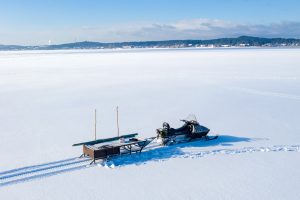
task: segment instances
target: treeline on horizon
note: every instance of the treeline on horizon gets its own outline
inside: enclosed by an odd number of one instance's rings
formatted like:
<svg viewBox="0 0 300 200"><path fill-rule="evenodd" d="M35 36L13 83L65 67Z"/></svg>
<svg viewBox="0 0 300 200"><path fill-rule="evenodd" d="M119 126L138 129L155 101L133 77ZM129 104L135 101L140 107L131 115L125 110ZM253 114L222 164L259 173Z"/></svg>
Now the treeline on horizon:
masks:
<svg viewBox="0 0 300 200"><path fill-rule="evenodd" d="M229 46L238 47L270 47L291 46L300 47L300 39L296 39L290 38L289 39L283 38L268 38L245 36L234 38L225 38L205 40L176 40L154 41L144 41L124 42L120 42L106 43L86 41L80 42L70 43L55 45L30 46L10 45L0 45L0 50L49 50L72 49L104 49L127 48L175 48L198 47L231 47Z"/></svg>

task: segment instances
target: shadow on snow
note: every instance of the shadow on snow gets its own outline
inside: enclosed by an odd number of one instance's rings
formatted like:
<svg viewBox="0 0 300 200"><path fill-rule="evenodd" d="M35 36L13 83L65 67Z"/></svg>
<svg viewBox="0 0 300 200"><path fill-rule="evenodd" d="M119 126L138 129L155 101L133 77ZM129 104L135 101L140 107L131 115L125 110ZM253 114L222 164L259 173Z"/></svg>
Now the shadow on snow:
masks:
<svg viewBox="0 0 300 200"><path fill-rule="evenodd" d="M225 146L232 146L238 142L250 142L258 140L266 140L260 138L254 139L243 137L239 137L227 135L221 135L215 140L211 140L207 141L201 140L172 145L170 146L166 146L147 150L139 154L126 155L119 157L112 158L107 164L109 165L112 164L116 166L122 166L134 164L138 165L143 164L150 161L158 161L165 160L182 156L186 156L186 152L183 152L184 148L203 147L220 146L218 145Z"/></svg>

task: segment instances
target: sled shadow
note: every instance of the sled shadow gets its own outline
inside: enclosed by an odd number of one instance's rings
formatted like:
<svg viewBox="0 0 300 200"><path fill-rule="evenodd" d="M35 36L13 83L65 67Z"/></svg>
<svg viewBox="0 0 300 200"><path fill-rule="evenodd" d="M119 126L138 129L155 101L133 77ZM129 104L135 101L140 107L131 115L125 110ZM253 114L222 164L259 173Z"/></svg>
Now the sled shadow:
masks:
<svg viewBox="0 0 300 200"><path fill-rule="evenodd" d="M182 156L186 156L186 152L183 151L184 148L201 147L222 146L232 146L236 143L241 142L250 142L260 140L267 140L262 138L255 138L239 137L227 135L221 135L215 140L211 140L207 141L201 140L190 142L178 144L170 146L165 146L147 150L139 154L126 155L112 159L110 162L116 166L120 167L123 166L135 164L136 165L145 164L150 161L154 161L159 162L165 160ZM207 151L204 148L203 151Z"/></svg>

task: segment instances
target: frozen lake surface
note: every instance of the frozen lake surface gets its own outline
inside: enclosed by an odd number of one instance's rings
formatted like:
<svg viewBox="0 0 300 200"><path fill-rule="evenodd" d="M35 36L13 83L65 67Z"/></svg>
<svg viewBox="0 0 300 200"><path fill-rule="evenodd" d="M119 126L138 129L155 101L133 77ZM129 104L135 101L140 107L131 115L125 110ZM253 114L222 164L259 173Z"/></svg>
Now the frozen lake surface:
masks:
<svg viewBox="0 0 300 200"><path fill-rule="evenodd" d="M300 196L298 190L300 180L300 49L194 49L166 50L104 50L0 52L0 150L2 154L0 158L0 199L72 199L229 199L280 199L299 200ZM220 139L206 142L201 141L149 150L140 155L126 156L115 159L105 165L86 167L74 157L81 155L81 148L71 147L74 143L93 139L93 110L97 107L98 117L98 138L111 137L117 134L115 122L115 108L119 105L121 134L138 132L141 137L155 136L156 128L160 128L164 121L169 122L172 127L182 126L180 120L191 113L196 115L200 123L210 128L212 135L218 134ZM63 170L65 166L70 166L67 170Z"/></svg>

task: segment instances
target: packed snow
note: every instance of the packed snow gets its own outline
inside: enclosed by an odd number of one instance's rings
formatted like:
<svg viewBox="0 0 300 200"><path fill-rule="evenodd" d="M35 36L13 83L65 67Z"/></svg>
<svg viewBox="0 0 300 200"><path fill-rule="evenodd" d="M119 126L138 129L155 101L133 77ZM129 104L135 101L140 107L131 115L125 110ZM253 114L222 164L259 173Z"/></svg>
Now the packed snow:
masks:
<svg viewBox="0 0 300 200"><path fill-rule="evenodd" d="M27 199L31 200L76 199L221 199L233 200L238 199L283 199L296 200L300 199L299 187L300 181L300 49L165 49L123 50L23 51L0 52L0 152L0 199ZM72 144L94 139L94 109L97 108L97 138L113 137L117 135L115 106L119 106L121 134L138 132L140 137L153 137L164 121L169 122L172 127L180 127L182 119L192 113L196 115L200 123L211 129L210 135L220 135L217 140L193 142L161 147L153 144L141 154L127 155L91 165L89 159L78 159L82 152L81 147L72 147Z"/></svg>

